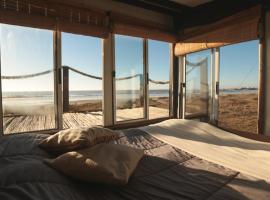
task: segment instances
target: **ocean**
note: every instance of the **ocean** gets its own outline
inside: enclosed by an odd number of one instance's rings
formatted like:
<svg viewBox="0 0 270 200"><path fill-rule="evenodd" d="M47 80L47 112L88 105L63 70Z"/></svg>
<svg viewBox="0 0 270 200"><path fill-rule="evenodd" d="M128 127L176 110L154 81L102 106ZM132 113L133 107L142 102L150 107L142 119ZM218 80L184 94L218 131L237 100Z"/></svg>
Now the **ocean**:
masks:
<svg viewBox="0 0 270 200"><path fill-rule="evenodd" d="M54 103L53 92L44 91L40 92L25 91L23 92L3 92L3 110L4 114L28 114L26 115L33 114L50 114L54 112ZM102 100L102 91L70 91L69 96L69 102L75 101L92 100ZM121 90L116 93L118 101L119 103L127 102L130 100L134 100L139 99L140 95L139 91L129 91ZM231 94L250 93L254 93L258 91L254 89L231 89L229 90L221 90L220 94ZM149 97L169 97L169 90L149 90Z"/></svg>
<svg viewBox="0 0 270 200"><path fill-rule="evenodd" d="M3 98L7 100L10 99L44 99L44 100L53 98L53 92L45 91L23 91L17 92L3 92ZM69 94L69 98L71 101L82 100L95 100L102 99L102 91L100 90L94 91L96 90L91 90L87 91L70 91ZM169 95L169 91L167 90L150 90L148 94L152 97L168 97ZM122 98L130 98L130 95L139 95L139 91L121 90L123 91L117 91L117 97Z"/></svg>
<svg viewBox="0 0 270 200"><path fill-rule="evenodd" d="M2 97L3 95L3 110L4 114L50 114L54 112L54 97L53 92L45 91L38 91L40 92L32 91L25 91L21 92L3 92ZM70 91L69 96L69 102L75 101L96 100L102 100L102 91ZM138 91L126 91L122 90L117 92L117 100L125 102L130 100L134 100L138 99L140 95ZM149 92L151 97L168 97L169 94L168 90L153 90Z"/></svg>
<svg viewBox="0 0 270 200"><path fill-rule="evenodd" d="M3 101L8 101L6 102L15 101L22 101L26 103L29 101L29 102L33 103L33 102L37 103L41 101L44 103L48 101L48 102L52 102L53 100L53 92L45 91L21 91L19 92L3 92L2 97L3 95ZM98 90L96 91L90 90L92 91L70 91L69 96L70 101L89 100L101 100L102 98L102 91ZM122 91L117 91L116 96L117 94L117 98L122 99L138 98L139 96L139 91L121 90ZM251 93L256 93L258 89L251 88L253 89L244 88L246 89L224 89L220 90L220 94L230 94ZM169 91L167 90L149 90L149 96L152 97L169 97Z"/></svg>

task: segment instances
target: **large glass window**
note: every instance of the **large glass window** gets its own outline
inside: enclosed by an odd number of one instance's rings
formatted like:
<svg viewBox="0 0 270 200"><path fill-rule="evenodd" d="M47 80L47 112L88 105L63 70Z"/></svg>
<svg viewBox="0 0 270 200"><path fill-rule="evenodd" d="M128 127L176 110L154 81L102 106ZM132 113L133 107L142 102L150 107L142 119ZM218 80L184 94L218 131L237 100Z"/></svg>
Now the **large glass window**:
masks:
<svg viewBox="0 0 270 200"><path fill-rule="evenodd" d="M119 35L115 35L115 93L116 121L120 121L140 119L145 118L145 79L144 75L143 44L143 38L138 38L132 37Z"/></svg>
<svg viewBox="0 0 270 200"><path fill-rule="evenodd" d="M43 130L56 128L56 118L54 98L54 85L53 62L53 32L48 30L44 30L10 25L0 24L1 65L1 69L3 116L3 123L4 133L7 134L17 132L23 132Z"/></svg>
<svg viewBox="0 0 270 200"><path fill-rule="evenodd" d="M258 104L258 50L259 42L256 40L227 46L220 48L220 85L219 106L218 125L226 129L255 133L257 133L257 128L258 112L257 114Z"/></svg>
<svg viewBox="0 0 270 200"><path fill-rule="evenodd" d="M103 70L102 51L102 39L93 37L66 33L62 33L62 55L63 77L63 112L64 110L63 119L63 128L86 127L93 125L101 125L103 112L102 111L102 74Z"/></svg>
<svg viewBox="0 0 270 200"><path fill-rule="evenodd" d="M170 69L170 45L169 43L152 40L148 40L148 52L149 88L149 119L165 117L169 117L169 107L170 103L169 96L169 91Z"/></svg>
<svg viewBox="0 0 270 200"><path fill-rule="evenodd" d="M186 74L186 94L185 116L189 116L208 117L209 115L209 93L211 85L210 86L211 60L211 50L206 50L197 52L186 55L186 70L185 68Z"/></svg>

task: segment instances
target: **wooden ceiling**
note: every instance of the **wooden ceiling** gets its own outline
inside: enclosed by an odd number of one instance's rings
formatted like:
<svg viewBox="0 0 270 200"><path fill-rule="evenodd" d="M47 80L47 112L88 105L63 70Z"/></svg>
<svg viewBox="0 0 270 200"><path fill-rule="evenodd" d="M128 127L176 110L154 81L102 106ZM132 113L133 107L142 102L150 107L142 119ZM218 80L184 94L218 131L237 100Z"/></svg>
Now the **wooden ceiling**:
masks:
<svg viewBox="0 0 270 200"><path fill-rule="evenodd" d="M113 0L115 1L146 9L162 13L173 17L175 30L180 31L183 29L207 24L212 23L220 19L233 14L242 10L261 3L266 2L263 0Z"/></svg>
<svg viewBox="0 0 270 200"><path fill-rule="evenodd" d="M190 7L194 7L198 6L202 4L208 3L209 2L214 0L169 0L175 2L179 4L185 5Z"/></svg>

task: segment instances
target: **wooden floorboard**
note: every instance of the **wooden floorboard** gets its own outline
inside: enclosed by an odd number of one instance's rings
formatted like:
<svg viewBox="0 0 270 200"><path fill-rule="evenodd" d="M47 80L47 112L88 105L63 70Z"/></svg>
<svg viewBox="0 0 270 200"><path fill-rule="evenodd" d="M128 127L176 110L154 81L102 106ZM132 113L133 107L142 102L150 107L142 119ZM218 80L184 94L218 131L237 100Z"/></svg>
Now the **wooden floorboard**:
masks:
<svg viewBox="0 0 270 200"><path fill-rule="evenodd" d="M6 134L24 132L52 129L55 127L55 119L54 115L28 115L26 116L4 117L4 133ZM63 113L63 128L65 129L70 128L87 127L95 125L102 125L103 122L102 117L102 112L93 112L89 113ZM132 109L125 109L117 110L117 121L129 120L143 118L143 108L134 108ZM169 113L167 109L158 108L154 107L149 107L149 118L151 119L165 117L169 116Z"/></svg>

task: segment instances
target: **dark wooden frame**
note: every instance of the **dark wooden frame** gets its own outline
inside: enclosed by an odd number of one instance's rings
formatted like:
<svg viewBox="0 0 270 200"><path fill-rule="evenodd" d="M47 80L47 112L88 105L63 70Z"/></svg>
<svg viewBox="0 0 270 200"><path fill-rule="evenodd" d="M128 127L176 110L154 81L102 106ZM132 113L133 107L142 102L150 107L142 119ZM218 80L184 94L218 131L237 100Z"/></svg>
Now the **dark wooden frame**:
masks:
<svg viewBox="0 0 270 200"><path fill-rule="evenodd" d="M265 61L266 57L265 38L265 11L263 7L262 9L259 27L260 30L259 41L259 85L258 90L259 88L258 95L258 125L257 130L258 134L266 134L264 133L265 119L265 88L266 80L265 82L266 76L265 78L266 70L266 63Z"/></svg>
<svg viewBox="0 0 270 200"><path fill-rule="evenodd" d="M170 58L170 95L169 93L170 99L170 103L169 107L170 111L170 116L177 118L178 116L178 96L179 87L178 89L179 83L179 68L178 57L175 56L174 53L175 44L171 44L170 53L171 53Z"/></svg>

